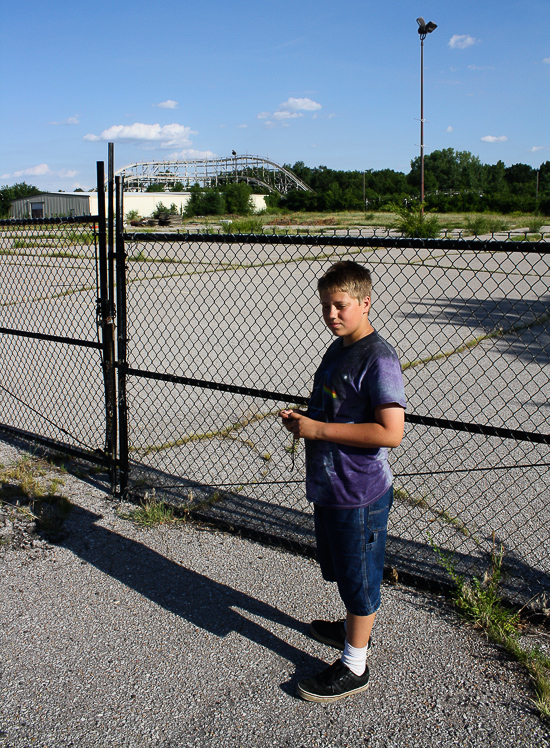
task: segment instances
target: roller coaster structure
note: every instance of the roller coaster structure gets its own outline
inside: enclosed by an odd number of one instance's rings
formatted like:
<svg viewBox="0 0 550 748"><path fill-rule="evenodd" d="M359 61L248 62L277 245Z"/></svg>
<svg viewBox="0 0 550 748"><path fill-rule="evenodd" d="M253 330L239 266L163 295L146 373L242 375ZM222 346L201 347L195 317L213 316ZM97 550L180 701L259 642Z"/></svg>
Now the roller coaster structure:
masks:
<svg viewBox="0 0 550 748"><path fill-rule="evenodd" d="M139 162L125 166L114 173L124 177L124 190L129 191L145 191L151 184L162 184L168 190L179 184L183 185L184 192L196 183L203 187L215 187L219 185L243 181L250 184L255 184L282 195L286 194L289 190L298 190L311 191L310 187L301 180L287 168L267 159L256 156L235 154L227 158L194 159L185 161L179 160L171 160Z"/></svg>

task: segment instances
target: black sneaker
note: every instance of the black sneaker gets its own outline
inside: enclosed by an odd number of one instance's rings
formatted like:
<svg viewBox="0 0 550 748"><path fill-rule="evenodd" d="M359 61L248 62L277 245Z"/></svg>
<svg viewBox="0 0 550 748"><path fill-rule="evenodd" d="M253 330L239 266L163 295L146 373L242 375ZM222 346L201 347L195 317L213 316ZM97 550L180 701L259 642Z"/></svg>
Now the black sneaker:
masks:
<svg viewBox="0 0 550 748"><path fill-rule="evenodd" d="M297 693L303 700L320 703L329 703L366 690L368 686L369 676L369 668L365 665L365 672L360 676L356 676L340 659L316 676L298 684Z"/></svg>
<svg viewBox="0 0 550 748"><path fill-rule="evenodd" d="M310 623L310 633L312 637L318 641L327 645L343 651L345 646L346 633L344 619L336 621L331 621L315 620ZM367 649L367 655L370 653L372 645L370 638Z"/></svg>

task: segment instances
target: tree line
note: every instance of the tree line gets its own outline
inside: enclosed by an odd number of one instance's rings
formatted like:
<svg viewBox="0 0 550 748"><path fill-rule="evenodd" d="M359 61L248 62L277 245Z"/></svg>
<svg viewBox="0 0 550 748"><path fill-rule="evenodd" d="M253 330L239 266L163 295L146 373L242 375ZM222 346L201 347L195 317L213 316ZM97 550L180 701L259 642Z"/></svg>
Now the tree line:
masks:
<svg viewBox="0 0 550 748"><path fill-rule="evenodd" d="M483 164L478 157L467 151L459 151L449 148L435 151L425 156L425 210L436 212L495 212L507 214L512 212L550 214L550 161L543 162L538 169L520 163L507 167L501 160L493 165ZM293 190L282 196L272 193L266 195L267 207L296 211L362 211L391 210L393 205L411 205L419 201L421 164L418 156L413 160L408 174L390 169L345 171L329 169L325 166L309 167L302 161L284 165L309 186L313 191ZM189 188L191 199L186 208L186 215L217 215L227 213L246 215L253 211L250 199L253 189L244 181L204 189L196 185ZM0 217L8 216L10 202L14 199L40 193L39 188L23 183L0 188ZM148 191L165 192L167 188L163 183L149 186ZM188 190L182 183L171 187L172 192Z"/></svg>
<svg viewBox="0 0 550 748"><path fill-rule="evenodd" d="M482 164L479 158L466 151L459 151L449 148L430 153L424 157L425 209L437 212L478 212L489 211L507 214L516 211L550 214L550 161L546 161L537 169L525 164L516 164L508 167L500 160L495 165ZM421 162L418 156L413 160L408 174L389 169L358 171L336 171L323 166L310 168L300 161L288 167L310 187L314 192L293 191L278 199L270 196L270 203L293 210L337 211L348 210L382 210L396 204L406 204L420 198Z"/></svg>

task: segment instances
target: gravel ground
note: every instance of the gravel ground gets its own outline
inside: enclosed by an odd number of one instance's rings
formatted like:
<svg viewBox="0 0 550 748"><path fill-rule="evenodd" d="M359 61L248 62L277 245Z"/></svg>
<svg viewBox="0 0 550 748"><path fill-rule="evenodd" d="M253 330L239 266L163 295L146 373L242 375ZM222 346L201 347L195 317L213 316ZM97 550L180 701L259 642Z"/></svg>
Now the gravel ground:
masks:
<svg viewBox="0 0 550 748"><path fill-rule="evenodd" d="M186 523L145 531L119 516L120 510L107 496L100 475L77 476L65 472L61 490L75 505L56 543L31 533L32 527L8 526L4 512L0 609L1 666L0 689L0 748L54 747L103 748L181 748L192 746L295 748L339 746L378 748L444 746L550 747L550 729L538 719L532 708L533 691L525 674L504 652L458 620L445 599L398 586L384 586L371 663L371 685L367 693L326 706L305 703L294 696L297 682L336 658L337 653L307 637L310 618L342 615L336 591L322 581L314 561ZM19 447L0 441L0 464L9 465L21 456Z"/></svg>

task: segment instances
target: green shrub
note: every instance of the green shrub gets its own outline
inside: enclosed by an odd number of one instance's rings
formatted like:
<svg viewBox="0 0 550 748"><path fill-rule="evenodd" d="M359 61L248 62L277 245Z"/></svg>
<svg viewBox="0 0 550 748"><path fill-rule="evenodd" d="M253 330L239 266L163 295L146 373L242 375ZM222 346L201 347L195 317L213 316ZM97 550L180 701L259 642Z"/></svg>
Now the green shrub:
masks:
<svg viewBox="0 0 550 748"><path fill-rule="evenodd" d="M222 231L225 233L236 234L257 234L262 233L263 225L261 219L255 217L246 219L231 222L225 221L221 222Z"/></svg>
<svg viewBox="0 0 550 748"><path fill-rule="evenodd" d="M477 214L466 218L466 225L468 232L476 236L491 233L491 234L508 231L510 227L507 221L496 216L486 215L485 216Z"/></svg>
<svg viewBox="0 0 550 748"><path fill-rule="evenodd" d="M489 232L494 233L505 232L510 230L510 226L506 220L501 219L497 217L492 216L487 219L488 228Z"/></svg>
<svg viewBox="0 0 550 748"><path fill-rule="evenodd" d="M472 216L468 216L465 221L468 232L476 236L487 233L489 230L487 217L479 215L474 215Z"/></svg>
<svg viewBox="0 0 550 748"><path fill-rule="evenodd" d="M529 223L528 229L530 233L540 233L542 227L545 223L544 218L534 216L530 218Z"/></svg>
<svg viewBox="0 0 550 748"><path fill-rule="evenodd" d="M391 206L392 212L396 213L398 217L391 226L405 236L413 238L436 238L439 236L441 229L439 221L437 217L432 215L428 217L423 213L423 204L416 204L409 206L397 205L395 204Z"/></svg>
<svg viewBox="0 0 550 748"><path fill-rule="evenodd" d="M157 202L155 209L151 215L155 218L159 218L162 214L166 214L170 212L168 208L161 202L159 202L158 204Z"/></svg>

